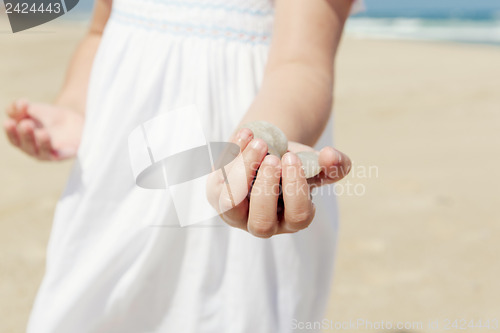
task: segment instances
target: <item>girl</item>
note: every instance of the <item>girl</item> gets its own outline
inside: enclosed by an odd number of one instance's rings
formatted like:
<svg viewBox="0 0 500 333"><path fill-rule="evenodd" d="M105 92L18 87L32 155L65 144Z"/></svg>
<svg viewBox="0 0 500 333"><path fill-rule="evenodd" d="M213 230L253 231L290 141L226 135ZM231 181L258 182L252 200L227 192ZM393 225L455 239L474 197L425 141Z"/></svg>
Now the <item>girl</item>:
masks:
<svg viewBox="0 0 500 333"><path fill-rule="evenodd" d="M321 321L329 292L337 227L335 198L329 193L317 194L313 204L308 190L283 194L284 212L277 215L277 195L264 190L281 182L301 188L307 184L295 152L307 146L327 146L332 140L329 120L332 101L334 59L344 24L354 4L349 0L115 0L97 0L90 30L75 54L64 86L55 104L49 105L20 100L9 107L5 129L12 144L40 160L58 160L77 157L69 182L57 206L47 257L46 272L29 321L28 332L197 332L290 332L298 328L297 322ZM251 196L233 209L219 212L229 227L177 227L172 199L167 192L143 189L135 185L128 154L127 139L134 128L168 110L194 103L201 111L201 121L211 141L231 140L239 145L245 166L260 166ZM268 147L249 130L237 130L241 124L255 120L269 121L279 127L293 143L282 160L266 153ZM315 185L330 184L342 178L351 165L348 157L328 146L318 153L323 172L311 182ZM245 175L250 185L256 173L254 167Z"/></svg>

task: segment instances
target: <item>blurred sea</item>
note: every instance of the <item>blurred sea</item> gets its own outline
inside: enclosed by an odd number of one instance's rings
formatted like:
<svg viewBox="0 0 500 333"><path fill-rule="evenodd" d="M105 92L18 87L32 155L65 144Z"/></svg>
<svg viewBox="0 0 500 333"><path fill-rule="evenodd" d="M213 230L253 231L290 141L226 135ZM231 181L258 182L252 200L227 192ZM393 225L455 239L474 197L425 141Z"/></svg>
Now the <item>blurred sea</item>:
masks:
<svg viewBox="0 0 500 333"><path fill-rule="evenodd" d="M365 0L366 10L350 19L346 25L346 33L352 36L380 38L446 41L500 45L500 0L370 0Z"/></svg>
<svg viewBox="0 0 500 333"><path fill-rule="evenodd" d="M447 41L471 43L494 44L500 45L500 0L365 0L367 10L350 18L346 26L346 33L352 36L379 38ZM80 0L79 4L74 11L66 15L66 19L88 19L94 2L93 0ZM203 0L185 0L193 2L200 2Z"/></svg>

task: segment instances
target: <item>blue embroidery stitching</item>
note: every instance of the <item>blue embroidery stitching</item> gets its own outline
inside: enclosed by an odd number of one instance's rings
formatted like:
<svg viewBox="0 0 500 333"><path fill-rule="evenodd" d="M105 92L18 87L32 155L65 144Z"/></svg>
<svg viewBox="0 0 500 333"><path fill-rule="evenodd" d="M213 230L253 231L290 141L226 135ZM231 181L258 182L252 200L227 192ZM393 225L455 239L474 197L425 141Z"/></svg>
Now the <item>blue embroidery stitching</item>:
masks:
<svg viewBox="0 0 500 333"><path fill-rule="evenodd" d="M151 28L160 31L165 31L165 29L161 29L161 26L167 26L179 29L187 30L188 29L192 31L183 32L179 31L169 31L170 33L183 36L192 35L204 38L222 38L227 40L245 42L253 44L268 44L271 34L267 33L262 33L251 31L240 30L227 27L200 25L185 23L174 22L166 20L159 20L128 13L115 9L114 9L112 13L113 18L122 23L133 24L145 28ZM229 33L234 35L238 35L238 37L234 37L225 35L221 35L221 33ZM198 32L191 30L205 30L206 34ZM220 33L215 35L209 33L213 32Z"/></svg>
<svg viewBox="0 0 500 333"><path fill-rule="evenodd" d="M265 11L257 10L253 10L248 8L244 8L233 6L224 5L208 4L201 3L195 2L187 2L167 0L168 1L162 0L149 0L146 2L151 2L168 6L174 6L191 8L195 7L196 8L204 9L219 10L232 11L237 12L241 14L246 14L256 16L268 16L274 14L274 10Z"/></svg>

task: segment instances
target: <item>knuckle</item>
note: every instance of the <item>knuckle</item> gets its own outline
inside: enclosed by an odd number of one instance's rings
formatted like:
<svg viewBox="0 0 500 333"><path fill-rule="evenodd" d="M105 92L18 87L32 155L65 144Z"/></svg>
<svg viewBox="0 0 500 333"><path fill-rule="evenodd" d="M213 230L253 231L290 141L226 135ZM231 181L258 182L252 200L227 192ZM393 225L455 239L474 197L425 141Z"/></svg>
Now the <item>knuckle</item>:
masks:
<svg viewBox="0 0 500 333"><path fill-rule="evenodd" d="M254 176L258 169L259 169L261 162L260 160L247 158L244 162L244 167L247 173L247 176Z"/></svg>
<svg viewBox="0 0 500 333"><path fill-rule="evenodd" d="M302 195L307 196L309 195L309 186L306 181L302 182L298 180L300 179L294 179L292 180L288 180L284 182L283 187L283 194L287 196L298 196Z"/></svg>
<svg viewBox="0 0 500 333"><path fill-rule="evenodd" d="M284 176L284 181L285 181L287 186L292 187L299 186L300 184L301 178L296 174L290 173L286 173Z"/></svg>
<svg viewBox="0 0 500 333"><path fill-rule="evenodd" d="M234 208L235 206L233 201L230 197L230 196L225 194L221 194L219 198L218 206L219 210L220 213L224 213Z"/></svg>
<svg viewBox="0 0 500 333"><path fill-rule="evenodd" d="M31 133L31 129L30 125L26 123L23 123L18 126L18 130L19 134L25 137L27 137L28 140L29 138Z"/></svg>
<svg viewBox="0 0 500 333"><path fill-rule="evenodd" d="M47 138L39 138L38 137L37 142L41 149L48 150L50 149L50 140Z"/></svg>
<svg viewBox="0 0 500 333"><path fill-rule="evenodd" d="M233 210L232 210L225 213L220 213L219 216L228 226L239 229L245 230L247 229L246 222L246 218L244 219L240 218L238 213Z"/></svg>
<svg viewBox="0 0 500 333"><path fill-rule="evenodd" d="M261 193L265 195L278 195L279 193L279 184L275 178L273 177L263 177L259 179L258 180L254 187L261 189Z"/></svg>
<svg viewBox="0 0 500 333"><path fill-rule="evenodd" d="M28 132L27 127L22 124L21 124L17 126L17 130L20 136L25 136L27 133Z"/></svg>
<svg viewBox="0 0 500 333"><path fill-rule="evenodd" d="M239 228L241 224L232 219L228 218L225 214L221 214L221 218L225 223L231 227L235 228Z"/></svg>
<svg viewBox="0 0 500 333"><path fill-rule="evenodd" d="M304 229L308 227L312 221L314 217L314 213L313 210L307 209L308 210L303 210L294 212L286 213L286 217L285 218L292 229L296 230L300 230Z"/></svg>
<svg viewBox="0 0 500 333"><path fill-rule="evenodd" d="M260 220L254 220L249 223L249 227L248 228L250 233L255 236L261 238L269 238L275 234L276 230L276 225L272 222Z"/></svg>

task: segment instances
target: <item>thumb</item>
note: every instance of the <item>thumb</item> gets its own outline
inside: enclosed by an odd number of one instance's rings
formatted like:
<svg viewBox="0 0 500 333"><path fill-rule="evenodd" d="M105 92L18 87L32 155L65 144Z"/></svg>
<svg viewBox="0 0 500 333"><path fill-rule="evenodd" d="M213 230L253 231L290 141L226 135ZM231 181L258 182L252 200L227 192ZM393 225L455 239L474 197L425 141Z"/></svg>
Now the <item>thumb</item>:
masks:
<svg viewBox="0 0 500 333"><path fill-rule="evenodd" d="M352 163L349 157L345 154L331 147L324 147L320 152L319 161L322 172L317 176L309 180L309 183L313 186L320 186L329 184L337 182L344 178L350 172L352 167Z"/></svg>

